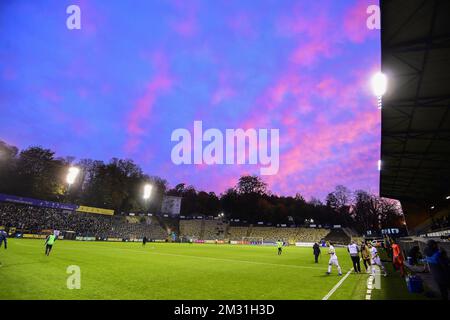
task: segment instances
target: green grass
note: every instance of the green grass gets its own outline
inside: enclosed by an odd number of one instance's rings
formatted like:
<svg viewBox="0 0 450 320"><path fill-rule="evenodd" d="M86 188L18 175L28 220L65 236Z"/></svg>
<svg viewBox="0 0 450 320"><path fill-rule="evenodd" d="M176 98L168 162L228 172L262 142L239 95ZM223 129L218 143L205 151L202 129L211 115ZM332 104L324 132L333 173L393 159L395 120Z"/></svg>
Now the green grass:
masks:
<svg viewBox="0 0 450 320"><path fill-rule="evenodd" d="M10 239L8 250L0 250L0 260L3 265L0 269L0 299L322 299L341 279L334 268L332 275L325 275L327 264L326 254L321 258L319 265L313 262L312 249L289 246L283 249L283 255L277 256L275 247L191 244L149 243L144 247L139 243L57 241L50 256L45 257L43 240ZM351 274L329 299L364 299L366 290L365 286L367 275ZM66 283L69 276L66 271L69 265L78 265L81 270L81 289L68 290ZM351 261L346 251L338 248L337 252L344 274L351 268ZM379 289L378 299L389 298L389 294Z"/></svg>

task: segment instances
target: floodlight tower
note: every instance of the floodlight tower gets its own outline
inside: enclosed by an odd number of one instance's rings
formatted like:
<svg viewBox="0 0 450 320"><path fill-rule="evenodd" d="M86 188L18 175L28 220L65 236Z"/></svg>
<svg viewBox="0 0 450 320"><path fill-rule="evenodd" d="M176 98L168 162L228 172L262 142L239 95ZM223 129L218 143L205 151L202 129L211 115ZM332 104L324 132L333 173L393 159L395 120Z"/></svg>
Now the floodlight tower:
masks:
<svg viewBox="0 0 450 320"><path fill-rule="evenodd" d="M78 175L79 175L80 169L76 167L72 166L70 168L69 166L68 172L66 177L66 181L69 187L74 183Z"/></svg>
<svg viewBox="0 0 450 320"><path fill-rule="evenodd" d="M377 72L372 76L371 81L372 88L373 94L377 97L378 101L378 109L382 109L382 98L385 93L386 93L387 89L388 81L386 75L381 72ZM377 164L378 168L378 172L382 170L382 160L380 159Z"/></svg>
<svg viewBox="0 0 450 320"><path fill-rule="evenodd" d="M65 197L66 199L68 198L68 194L71 186L76 180L79 174L80 170L78 167L72 166L68 168L68 171L66 177L66 181L68 185L68 187L65 193Z"/></svg>
<svg viewBox="0 0 450 320"><path fill-rule="evenodd" d="M147 184L144 185L143 193L143 197L145 204L147 210L148 208L148 203L151 196L152 191L153 187L152 185L147 183Z"/></svg>
<svg viewBox="0 0 450 320"><path fill-rule="evenodd" d="M378 108L381 109L382 107L382 98L385 93L386 93L387 87L387 83L388 83L386 75L385 75L381 72L377 72L377 73L373 75L371 80L372 88L374 94L378 99Z"/></svg>

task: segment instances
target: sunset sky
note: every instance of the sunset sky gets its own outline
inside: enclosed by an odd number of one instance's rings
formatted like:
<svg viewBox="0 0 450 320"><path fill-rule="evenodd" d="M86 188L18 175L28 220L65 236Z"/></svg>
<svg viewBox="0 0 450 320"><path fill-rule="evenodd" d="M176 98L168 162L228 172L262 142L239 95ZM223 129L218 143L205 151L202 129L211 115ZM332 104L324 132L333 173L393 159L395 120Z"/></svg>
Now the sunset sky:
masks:
<svg viewBox="0 0 450 320"><path fill-rule="evenodd" d="M380 151L380 111L370 89L370 76L380 68L380 31L366 28L367 7L379 1L353 0L338 1L238 0L141 0L101 0L9 1L0 2L0 139L20 148L38 145L54 150L58 156L107 160L113 157L131 158L149 174L165 178L171 186L184 181L196 188L219 193L234 185L241 174L259 174L259 167L252 165L174 165L171 160L171 134L177 127L192 130L194 120L202 120L204 129L251 128L280 129L280 167L277 175L263 177L273 192L282 195L302 194L306 198L315 197L322 198L339 183L353 189L363 189L378 193L379 175L377 167ZM73 3L81 8L81 30L68 30L66 8Z"/></svg>

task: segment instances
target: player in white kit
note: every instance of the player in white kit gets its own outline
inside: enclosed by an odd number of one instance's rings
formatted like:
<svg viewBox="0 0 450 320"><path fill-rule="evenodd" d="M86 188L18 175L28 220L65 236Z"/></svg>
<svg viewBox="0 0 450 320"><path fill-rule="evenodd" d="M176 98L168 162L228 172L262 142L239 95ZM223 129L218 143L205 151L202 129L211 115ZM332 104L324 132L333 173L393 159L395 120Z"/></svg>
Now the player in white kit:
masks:
<svg viewBox="0 0 450 320"><path fill-rule="evenodd" d="M329 242L327 242L327 244L329 248L328 254L330 255L327 274L329 275L331 272L332 266L334 265L337 267L338 271L338 275L340 276L342 275L342 271L340 266L338 260L335 250L334 246Z"/></svg>
<svg viewBox="0 0 450 320"><path fill-rule="evenodd" d="M384 276L387 276L387 273L384 266L381 261L380 257L379 257L377 249L373 245L369 243L368 245L370 250L371 256L371 260L372 274L375 274L376 272L376 266L380 267L384 274Z"/></svg>

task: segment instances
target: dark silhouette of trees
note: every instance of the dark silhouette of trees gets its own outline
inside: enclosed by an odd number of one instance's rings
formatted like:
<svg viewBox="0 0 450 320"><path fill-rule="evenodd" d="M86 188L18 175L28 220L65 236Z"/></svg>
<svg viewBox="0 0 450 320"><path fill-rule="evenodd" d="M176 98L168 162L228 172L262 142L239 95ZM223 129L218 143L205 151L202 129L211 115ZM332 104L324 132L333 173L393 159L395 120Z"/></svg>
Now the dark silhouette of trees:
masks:
<svg viewBox="0 0 450 320"><path fill-rule="evenodd" d="M276 224L299 224L310 223L328 225L337 224L352 226L361 231L396 226L402 222L401 210L397 202L377 197L361 189L352 193L347 187L339 185L326 196L325 203L316 198L306 201L298 192L294 197L273 195L259 176L249 175L240 177L235 186L218 195L214 193L196 189L183 183L178 184L169 190L167 181L162 178L145 174L140 167L131 160L114 158L107 162L81 158L77 163L73 157L56 158L53 151L36 146L30 147L20 152L17 148L0 141L0 192L10 194L47 200L66 202L111 209L117 213L126 212L159 212L164 194L182 197L181 215L188 216L200 215L215 216L224 211L226 218L256 223L260 221ZM65 180L70 164L80 168L80 174L74 183L69 187ZM150 201L146 203L143 198L143 186L149 182L153 187Z"/></svg>

